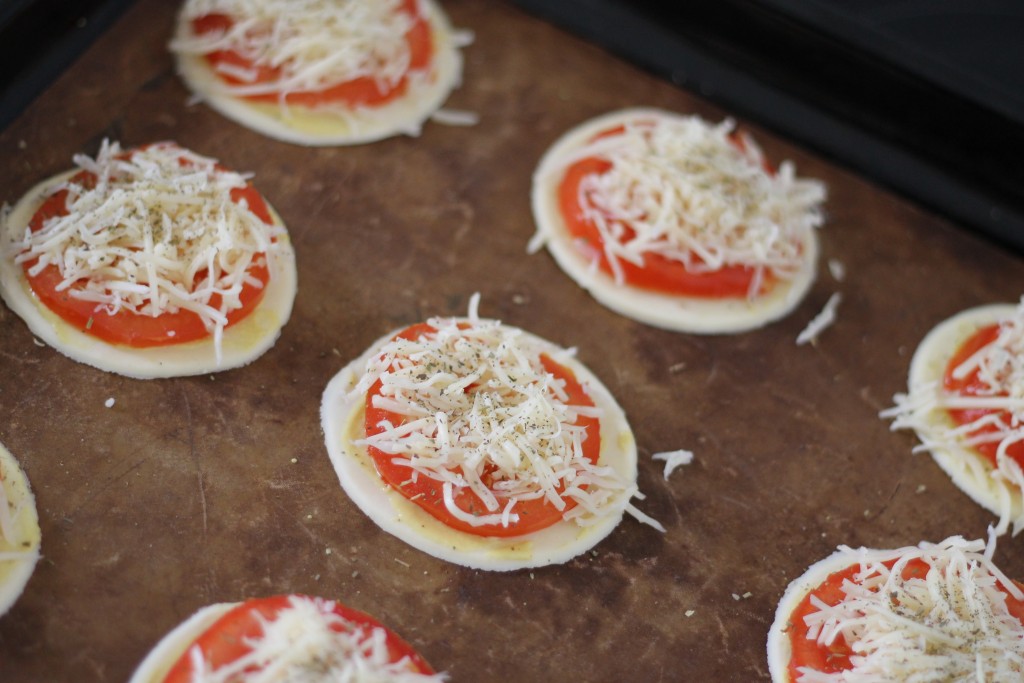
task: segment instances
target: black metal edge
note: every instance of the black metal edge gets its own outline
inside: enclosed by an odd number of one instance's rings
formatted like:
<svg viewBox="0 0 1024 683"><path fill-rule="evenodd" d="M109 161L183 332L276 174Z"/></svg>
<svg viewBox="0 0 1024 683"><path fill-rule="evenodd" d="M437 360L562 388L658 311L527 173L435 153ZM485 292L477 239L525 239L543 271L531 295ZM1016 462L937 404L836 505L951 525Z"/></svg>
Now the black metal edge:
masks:
<svg viewBox="0 0 1024 683"><path fill-rule="evenodd" d="M627 3L614 0L511 0L526 11L569 30L744 117L749 118L940 213L1014 251L1024 254L1024 166L1016 161L1024 147L1024 130L996 113L944 90L893 64L885 62L759 3L745 0L696 0L668 5L648 0Z"/></svg>
<svg viewBox="0 0 1024 683"><path fill-rule="evenodd" d="M878 11L863 15L834 0L758 0L761 4L773 7L779 12L815 26L822 32L840 38L861 51L874 53L890 63L902 65L907 70L939 86L953 91L963 98L988 108L1020 124L1024 124L1024 93L999 80L1001 73L984 71L957 62L955 56L927 47L910 44L898 33L866 21L866 16L878 17ZM1019 26L1024 19L1024 7L1016 0L977 0L967 3L956 0L929 0L927 4L891 1L885 8L899 14L901 10L949 16L960 14L970 18L973 14L984 15L990 23L1003 12L1005 21L1011 21L1010 26ZM975 39L969 39L976 50L997 50L1003 47L997 40L983 45Z"/></svg>
<svg viewBox="0 0 1024 683"><path fill-rule="evenodd" d="M1024 252L1024 164L1016 163L1024 146L1024 130L996 113L939 88L891 63L886 63L764 4L747 0L695 0L668 4L650 0L619 1L615 0L511 0L524 9L576 33L677 84L685 86L739 114L752 119L958 221L1019 252ZM132 4L134 0L82 0L74 4L48 0L13 0L0 15L0 64L6 65L0 78L0 128L6 127Z"/></svg>
<svg viewBox="0 0 1024 683"><path fill-rule="evenodd" d="M0 130L8 127L40 93L53 83L135 0L78 0L71 2L56 0L10 0L0 15L0 64L4 65L0 73ZM117 74L110 74L110 78L117 78Z"/></svg>

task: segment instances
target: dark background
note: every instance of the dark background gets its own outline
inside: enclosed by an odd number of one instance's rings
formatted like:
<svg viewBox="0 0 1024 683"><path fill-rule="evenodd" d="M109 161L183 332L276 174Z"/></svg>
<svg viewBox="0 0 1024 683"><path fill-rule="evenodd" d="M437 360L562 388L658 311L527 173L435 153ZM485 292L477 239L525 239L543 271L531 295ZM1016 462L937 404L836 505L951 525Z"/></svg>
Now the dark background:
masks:
<svg viewBox="0 0 1024 683"><path fill-rule="evenodd" d="M666 2L655 0L511 0L522 7L740 114L751 118L938 211L1012 249L1024 251L1024 96L1024 51L1018 46L1024 31L1024 7L1016 0L705 0ZM5 126L128 6L133 0L83 0L74 4L49 0L8 0L0 7L1 129Z"/></svg>
<svg viewBox="0 0 1024 683"><path fill-rule="evenodd" d="M1024 56L1019 37L1024 34L1024 6L1014 0L982 0L970 3L941 0L694 0L676 3L610 0L515 0L518 4L738 113L754 119L1018 251L1024 249L1024 112Z"/></svg>

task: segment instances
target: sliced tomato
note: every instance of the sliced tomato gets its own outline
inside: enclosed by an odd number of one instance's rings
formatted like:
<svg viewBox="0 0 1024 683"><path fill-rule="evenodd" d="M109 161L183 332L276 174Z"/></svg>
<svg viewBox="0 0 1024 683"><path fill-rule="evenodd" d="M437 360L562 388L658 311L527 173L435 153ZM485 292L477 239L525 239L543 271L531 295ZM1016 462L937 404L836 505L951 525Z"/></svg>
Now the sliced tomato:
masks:
<svg viewBox="0 0 1024 683"><path fill-rule="evenodd" d="M290 92L284 95L284 101L290 104L309 107L340 102L350 107L361 106L380 106L403 95L408 87L408 72L420 71L428 67L433 56L433 40L430 26L425 17L419 14L416 0L406 0L400 10L413 17L414 23L404 36L410 51L410 61L407 72L396 83L389 85L380 83L369 75L334 85L322 90L300 91ZM281 78L282 68L256 65L253 61L233 50L218 50L204 55L207 61L221 79L231 85L241 85L273 83ZM227 31L235 23L231 17L223 14L210 14L194 19L192 25L196 34ZM254 71L256 75L253 82L244 81L234 76L217 71L217 67L222 64ZM277 102L281 100L281 92L268 93L243 96L248 100L258 102Z"/></svg>
<svg viewBox="0 0 1024 683"><path fill-rule="evenodd" d="M544 498L517 502L512 511L520 517L507 526L497 525L474 526L452 515L444 504L442 482L420 475L415 482L410 481L412 468L392 461L396 457L369 445L368 450L380 475L389 485L437 519L451 528L475 535L493 537L510 537L523 535L546 528L561 520L564 512L575 507L576 503L570 498L563 498L566 507L560 511ZM405 417L387 410L373 406L373 397L381 394L382 383L378 380L366 393L364 427L368 437L382 432L381 421L387 421L396 426L405 423ZM556 362L546 355L541 355L541 362L544 368L556 378L564 381L569 404L593 406L593 402L570 369ZM595 464L601 454L600 419L580 415L575 424L586 429L586 437L582 443L583 457ZM453 495L455 505L470 515L492 514L477 495L468 488L464 488ZM396 337L412 340L437 331L424 322L401 331ZM481 479L489 485L489 472L485 469ZM471 386L467 391L472 392L476 388ZM501 494L496 494L501 502Z"/></svg>
<svg viewBox="0 0 1024 683"><path fill-rule="evenodd" d="M669 259L657 253L649 253L642 256L642 266L620 259L618 264L627 283L638 288L661 293L714 299L747 297L757 274L755 268L739 265L727 265L715 270L693 271L680 261ZM594 157L587 157L576 162L567 169L558 187L558 200L560 213L571 236L589 247L588 251L599 255L598 266L609 275L615 274L604 250L604 240L595 223L585 216L579 202L579 186L588 176L605 174L613 167L609 161ZM616 126L596 135L594 140L620 134L624 126ZM763 288L768 288L775 279L769 270L763 274ZM622 243L628 242L636 234L626 225ZM737 135L734 143L742 150L744 146L741 138ZM695 256L694 263L701 264L700 259Z"/></svg>
<svg viewBox="0 0 1024 683"><path fill-rule="evenodd" d="M192 656L193 649L198 648L208 669L213 671L236 660L253 650L245 641L259 638L263 632L263 621L272 622L280 612L290 606L291 595L246 600L228 611L203 632L182 654L161 683L191 683L195 674ZM407 657L411 671L428 675L435 673L422 657L405 641L371 617L335 602L332 611L346 621L350 630L361 629L367 631L377 628L385 630L390 662L395 663ZM344 632L339 624L338 632Z"/></svg>
<svg viewBox="0 0 1024 683"><path fill-rule="evenodd" d="M944 389L966 396L978 396L984 393L986 386L979 378L977 368L964 378L957 378L953 376L955 369L977 352L995 341L999 334L999 324L994 324L980 329L964 342L947 364L943 379ZM1006 411L981 408L947 410L950 417L959 425L968 424L988 414L1001 414L1008 425L1013 417ZM997 467L997 456L998 442L986 442L971 446L989 461L993 467ZM1016 442L1007 447L1007 455L1024 468L1024 442ZM988 425L972 433L976 435L993 433L997 431L996 426Z"/></svg>
<svg viewBox="0 0 1024 683"><path fill-rule="evenodd" d="M812 595L831 607L840 603L845 595L841 588L845 580L853 582L860 571L859 562L831 574L819 586L807 594L792 613L789 620L788 633L792 653L788 668L791 681L798 681L800 667L806 667L829 675L853 668L849 657L854 653L841 635L828 647L819 646L816 640L807 638L806 616L819 610L811 603ZM903 579L924 578L929 570L929 565L922 560L916 559L907 563L902 573ZM1012 615L1024 623L1024 601L1018 601L1006 593L1007 608ZM883 564L890 568L895 564L896 559Z"/></svg>
<svg viewBox="0 0 1024 683"><path fill-rule="evenodd" d="M211 335L197 313L185 310L153 316L138 314L123 309L112 315L102 310L97 311L97 303L72 297L71 291L84 289L85 281L77 282L58 292L57 287L63 280L57 265L51 265L34 275L28 273L37 261L32 260L23 264L26 278L36 297L54 313L76 329L108 342L138 348L173 345L205 338ZM262 286L244 284L239 296L241 306L227 313L228 327L247 317L260 303L270 279L265 254L259 254L247 271L248 275L261 282ZM60 190L47 198L30 218L29 227L33 232L40 230L47 219L67 215L67 190ZM269 208L259 193L250 185L230 191L233 202L247 204L250 210L266 224L273 221ZM91 173L83 171L75 175L72 180L90 188L96 179ZM210 306L217 307L221 304L221 295L215 294L210 297Z"/></svg>
<svg viewBox="0 0 1024 683"><path fill-rule="evenodd" d="M859 570L859 565L853 565L845 569L835 572L816 588L807 594L790 616L787 628L791 647L791 658L789 664L790 679L794 681L798 680L800 667L808 667L823 673L837 673L851 668L849 657L852 652L841 634L832 645L826 648L819 646L816 640L808 638L804 618L818 609L811 604L811 596L815 596L830 606L840 603L844 595L841 589L844 580L851 579Z"/></svg>

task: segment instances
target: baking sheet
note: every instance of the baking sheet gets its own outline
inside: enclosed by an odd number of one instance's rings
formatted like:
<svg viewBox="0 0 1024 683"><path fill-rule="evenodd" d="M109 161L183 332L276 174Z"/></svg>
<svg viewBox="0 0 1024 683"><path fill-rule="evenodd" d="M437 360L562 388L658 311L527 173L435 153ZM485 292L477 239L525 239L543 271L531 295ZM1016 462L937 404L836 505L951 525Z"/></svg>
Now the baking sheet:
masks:
<svg viewBox="0 0 1024 683"><path fill-rule="evenodd" d="M122 681L164 633L204 604L291 591L332 597L375 615L405 637L453 681L759 680L767 678L763 643L778 599L789 581L840 544L892 547L959 534L981 537L992 518L956 489L926 455L912 456L913 435L890 431L877 415L903 387L914 346L937 321L972 305L1017 299L1024 290L1020 259L743 120L773 159L793 158L800 174L824 179L830 188L821 273L809 296L791 316L762 330L735 336L691 336L649 328L606 311L570 281L546 254L525 254L533 229L529 201L530 174L545 149L568 127L614 108L649 105L718 119L730 114L507 5L476 0L444 2L454 25L475 31L476 42L465 50L465 82L447 105L481 115L473 128L428 124L421 135L351 148L310 149L269 141L190 101L166 51L176 7L160 0L141 0L0 136L0 188L11 203L36 182L68 168L74 152L94 154L104 136L132 145L170 138L246 172L287 221L297 253L299 289L292 318L275 347L249 367L209 376L143 382L100 372L37 345L21 319L0 306L0 439L26 468L38 500L44 555L20 602L0 621L0 678L4 681ZM627 519L591 553L561 566L501 574L471 570L434 560L382 532L344 496L327 458L317 417L321 392L332 375L388 330L438 314L463 314L472 293L482 294L481 313L571 347L615 394L630 418L640 448L641 509L666 524L665 535ZM796 347L796 336L836 290L844 295L837 321L814 346ZM664 480L652 453L683 448L695 451L696 461ZM995 559L1012 576L1024 577L1021 541L1005 538ZM847 275L837 282L824 266L834 258Z"/></svg>

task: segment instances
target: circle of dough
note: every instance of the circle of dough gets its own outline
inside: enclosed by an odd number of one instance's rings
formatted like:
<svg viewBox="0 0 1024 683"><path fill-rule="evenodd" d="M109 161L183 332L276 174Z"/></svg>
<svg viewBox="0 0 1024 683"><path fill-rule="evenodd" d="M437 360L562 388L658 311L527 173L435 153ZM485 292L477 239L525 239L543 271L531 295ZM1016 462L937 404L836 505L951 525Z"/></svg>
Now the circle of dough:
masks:
<svg viewBox="0 0 1024 683"><path fill-rule="evenodd" d="M517 537L485 537L452 529L387 485L378 474L365 447L355 445L352 440L364 437L365 394L352 395L351 391L362 376L368 363L401 329L379 339L361 356L350 363L332 378L323 394L321 420L329 456L344 490L360 509L382 529L410 545L439 559L477 569L505 571L562 563L592 548L612 531L622 518L622 511L606 514L589 527L562 520L544 529ZM598 464L611 466L626 482L635 482L637 474L636 444L624 412L598 378L566 350L523 331L523 337L536 344L556 362L570 369L601 412L601 452Z"/></svg>
<svg viewBox="0 0 1024 683"><path fill-rule="evenodd" d="M963 344L980 329L1012 316L1018 306L1010 304L992 304L963 311L942 322L930 331L920 343L911 360L908 383L910 394L914 393L935 382L941 388L948 363ZM992 476L994 468L988 459L972 448L953 445L937 445L930 450L933 459L948 475L956 486L978 504L997 515L1001 515L1001 501L1007 496L1010 501L1010 520L1018 519L1024 510L1024 498L1020 489ZM935 442L947 431L958 426L944 409L935 409L924 415L920 426L914 428L922 442Z"/></svg>
<svg viewBox="0 0 1024 683"><path fill-rule="evenodd" d="M422 126L460 84L462 76L462 57L455 44L453 31L444 13L434 0L419 0L431 30L433 53L430 70L421 78L411 75L407 89L402 95L380 106L345 109L343 113L297 105L282 106L276 103L254 102L225 93L222 81L202 55L176 54L178 72L192 92L216 111L239 124L273 139L306 146L329 146L362 144L401 134L418 135ZM181 13L177 21L176 40L190 34L190 26Z"/></svg>
<svg viewBox="0 0 1024 683"><path fill-rule="evenodd" d="M777 282L767 295L752 299L742 298L716 299L660 293L617 283L613 277L592 263L575 247L559 208L558 193L566 158L589 142L595 135L632 120L678 118L677 114L657 109L635 108L609 113L583 123L567 132L546 152L533 176L532 191L532 207L536 226L549 252L564 272L599 302L617 313L653 326L673 331L707 334L734 333L755 329L785 316L795 308L808 292L815 278L818 254L818 237L813 229L806 229L800 238L804 259L800 269L791 280Z"/></svg>
<svg viewBox="0 0 1024 683"><path fill-rule="evenodd" d="M130 678L128 683L161 683L174 665L190 645L221 617L240 603L216 603L202 608L165 635L140 663Z"/></svg>
<svg viewBox="0 0 1024 683"><path fill-rule="evenodd" d="M39 525L36 503L26 475L15 458L4 446L0 443L0 482L11 511L19 511L14 520L15 544L9 547L0 535L0 553L7 551L24 552L24 558L12 560L0 560L0 615L6 613L22 593L34 570L40 555L41 533Z"/></svg>
<svg viewBox="0 0 1024 683"><path fill-rule="evenodd" d="M215 344L212 336L185 343L142 348L113 344L75 328L49 309L33 292L21 265L15 263L11 243L23 236L27 225L46 196L49 189L75 174L69 171L37 184L14 206L4 225L6 229L0 237L0 298L23 319L36 337L73 360L110 372L141 379L176 377L211 373L240 367L256 359L273 346L290 316L297 288L295 257L287 232L278 237L278 248L266 253L270 278L260 302L246 317L224 329L222 340L222 360L217 364ZM276 225L283 226L284 222L268 202L267 207Z"/></svg>

